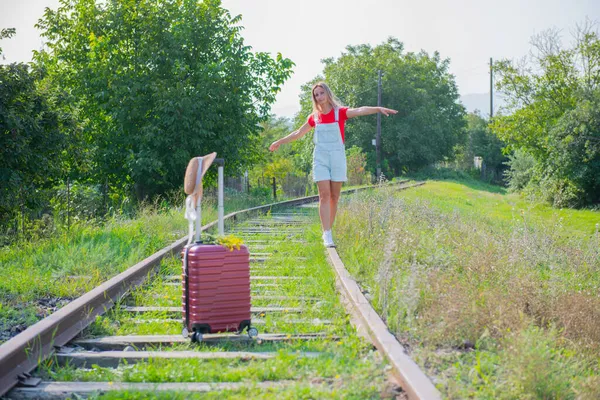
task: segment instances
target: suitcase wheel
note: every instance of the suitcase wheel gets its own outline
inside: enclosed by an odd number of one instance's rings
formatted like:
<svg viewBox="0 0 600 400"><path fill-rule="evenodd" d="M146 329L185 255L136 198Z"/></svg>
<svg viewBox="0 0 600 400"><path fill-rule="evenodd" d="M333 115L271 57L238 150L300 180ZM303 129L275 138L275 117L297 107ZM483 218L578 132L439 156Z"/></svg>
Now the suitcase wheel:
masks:
<svg viewBox="0 0 600 400"><path fill-rule="evenodd" d="M254 327L249 327L248 332L248 336L251 338L257 337L258 335L258 330Z"/></svg>
<svg viewBox="0 0 600 400"><path fill-rule="evenodd" d="M191 339L192 343L197 342L202 342L203 338L203 334L202 333L198 331L194 331L191 336Z"/></svg>

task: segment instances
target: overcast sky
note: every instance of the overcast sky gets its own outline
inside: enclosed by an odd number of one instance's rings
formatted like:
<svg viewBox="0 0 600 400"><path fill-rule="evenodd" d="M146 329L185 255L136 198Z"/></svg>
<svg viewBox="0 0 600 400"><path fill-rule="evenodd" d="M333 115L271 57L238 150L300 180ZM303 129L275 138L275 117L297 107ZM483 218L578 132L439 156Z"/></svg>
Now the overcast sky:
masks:
<svg viewBox="0 0 600 400"><path fill-rule="evenodd" d="M300 86L322 71L321 58L338 57L347 45L370 44L374 46L393 36L403 42L407 51L440 52L441 56L451 60L451 72L455 74L461 95L489 92L489 58L520 58L529 52L531 36L552 27L561 29L566 43L570 41L570 32L587 18L600 22L600 0L370 0L222 0L222 4L234 15L241 14L245 42L256 51L279 52L296 63L293 76L285 83L272 112L282 116L293 116L299 109ZM30 61L32 50L41 48L42 42L34 25L43 14L45 7L56 8L59 0L0 0L0 28L15 27L18 33L11 39L0 41L5 57L3 62Z"/></svg>

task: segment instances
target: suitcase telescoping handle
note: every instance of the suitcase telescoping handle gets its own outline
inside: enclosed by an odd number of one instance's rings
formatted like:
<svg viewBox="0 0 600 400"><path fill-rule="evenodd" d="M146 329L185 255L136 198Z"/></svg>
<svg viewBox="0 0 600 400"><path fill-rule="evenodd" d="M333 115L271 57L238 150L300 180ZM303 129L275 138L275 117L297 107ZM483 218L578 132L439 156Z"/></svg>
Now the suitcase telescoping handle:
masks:
<svg viewBox="0 0 600 400"><path fill-rule="evenodd" d="M223 190L224 182L224 158L217 158L213 161L218 165L218 231L219 235L224 235L224 188Z"/></svg>
<svg viewBox="0 0 600 400"><path fill-rule="evenodd" d="M223 189L224 183L224 158L215 158L214 163L218 164L218 231L219 235L224 235L224 193ZM185 291L185 309L184 336L187 336L187 328L189 324L189 288L188 279L189 281L188 259L189 245L185 248L184 259ZM196 221L195 243L200 244L201 220L201 199L199 198L196 205L197 214Z"/></svg>

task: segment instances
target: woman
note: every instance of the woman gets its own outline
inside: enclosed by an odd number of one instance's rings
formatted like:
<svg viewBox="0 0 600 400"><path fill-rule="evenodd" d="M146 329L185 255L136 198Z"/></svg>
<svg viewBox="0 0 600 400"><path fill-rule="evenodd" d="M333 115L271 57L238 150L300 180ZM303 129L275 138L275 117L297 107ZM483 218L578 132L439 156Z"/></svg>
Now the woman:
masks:
<svg viewBox="0 0 600 400"><path fill-rule="evenodd" d="M326 247L335 247L331 231L336 213L342 185L347 180L346 171L346 160L344 144L344 125L346 120L359 116L381 113L388 116L398 111L382 107L367 107L351 108L343 107L327 85L322 81L312 87L313 112L301 127L287 136L272 143L269 148L272 152L277 150L281 144L289 143L302 137L314 127L315 131L313 139L315 146L313 157L313 180L317 183L319 194L319 211L323 232L323 242Z"/></svg>

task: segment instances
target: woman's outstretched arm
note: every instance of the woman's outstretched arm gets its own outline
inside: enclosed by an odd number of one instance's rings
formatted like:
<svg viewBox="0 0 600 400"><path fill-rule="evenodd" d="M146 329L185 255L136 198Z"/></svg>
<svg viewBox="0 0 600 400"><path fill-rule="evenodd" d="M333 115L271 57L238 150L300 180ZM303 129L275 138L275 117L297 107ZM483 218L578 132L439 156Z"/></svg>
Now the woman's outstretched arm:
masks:
<svg viewBox="0 0 600 400"><path fill-rule="evenodd" d="M280 145L296 140L302 137L311 130L311 125L307 122L297 130L291 133L285 137L278 140L272 143L269 148L270 151L276 151Z"/></svg>
<svg viewBox="0 0 600 400"><path fill-rule="evenodd" d="M369 115L379 113L383 114L387 116L395 114L399 111L383 107L375 107L363 106L363 107L348 109L346 114L348 119L359 116Z"/></svg>

